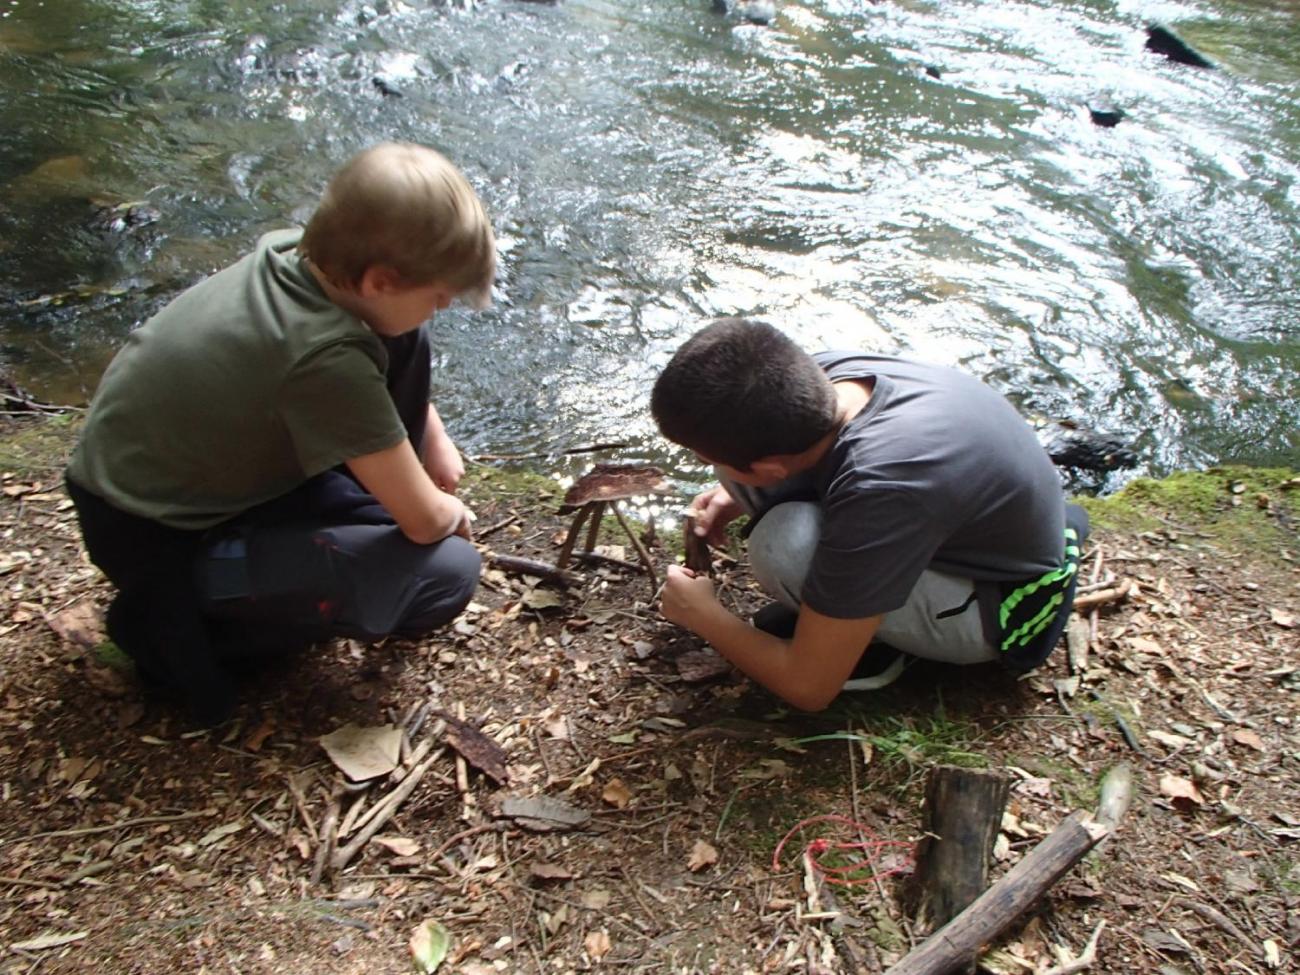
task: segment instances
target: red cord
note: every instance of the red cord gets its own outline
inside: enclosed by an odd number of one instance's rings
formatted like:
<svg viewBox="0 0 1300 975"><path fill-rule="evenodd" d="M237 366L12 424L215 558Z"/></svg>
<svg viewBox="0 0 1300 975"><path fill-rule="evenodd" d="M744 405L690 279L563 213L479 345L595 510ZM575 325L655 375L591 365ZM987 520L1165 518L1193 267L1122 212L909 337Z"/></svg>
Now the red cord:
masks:
<svg viewBox="0 0 1300 975"><path fill-rule="evenodd" d="M912 843L880 839L870 828L848 817L831 814L808 818L794 825L774 848L772 869L779 872L781 854L787 842L800 830L817 823L836 823L850 827L854 834L869 838L855 841L844 841L821 837L810 840L805 846L804 855L810 865L824 876L828 883L848 886L865 883L907 871L912 865ZM837 865L825 865L820 859L828 852L860 851L864 857L856 862ZM908 853L902 862L892 867L878 871L873 868L886 849L906 849ZM871 871L864 876L853 876L864 870Z"/></svg>

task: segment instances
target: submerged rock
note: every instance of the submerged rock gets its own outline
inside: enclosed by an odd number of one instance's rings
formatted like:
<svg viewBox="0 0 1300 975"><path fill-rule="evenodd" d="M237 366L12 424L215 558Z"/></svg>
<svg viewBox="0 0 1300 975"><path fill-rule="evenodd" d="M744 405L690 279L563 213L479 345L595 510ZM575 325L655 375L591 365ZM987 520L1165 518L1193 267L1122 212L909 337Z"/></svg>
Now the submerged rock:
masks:
<svg viewBox="0 0 1300 975"><path fill-rule="evenodd" d="M104 198L92 198L90 202L93 209L90 226L107 234L124 234L156 223L162 216L161 211L146 200L119 202Z"/></svg>
<svg viewBox="0 0 1300 975"><path fill-rule="evenodd" d="M1039 430L1040 440L1055 465L1073 470L1102 473L1135 467L1139 458L1122 437L1115 434L1089 429L1067 419L1047 422Z"/></svg>
<svg viewBox="0 0 1300 975"><path fill-rule="evenodd" d="M1126 113L1121 109L1111 106L1096 108L1092 106L1087 106L1092 123L1100 127L1114 127L1124 118Z"/></svg>
<svg viewBox="0 0 1300 975"><path fill-rule="evenodd" d="M1147 38L1145 49L1161 54L1175 62L1203 68L1215 68L1214 64L1179 38L1165 27L1153 24L1147 28Z"/></svg>
<svg viewBox="0 0 1300 975"><path fill-rule="evenodd" d="M764 26L770 25L776 18L777 13L775 3L770 0L742 0L738 3L733 0L712 0L711 9L716 13L723 15L733 15L738 19L747 23Z"/></svg>

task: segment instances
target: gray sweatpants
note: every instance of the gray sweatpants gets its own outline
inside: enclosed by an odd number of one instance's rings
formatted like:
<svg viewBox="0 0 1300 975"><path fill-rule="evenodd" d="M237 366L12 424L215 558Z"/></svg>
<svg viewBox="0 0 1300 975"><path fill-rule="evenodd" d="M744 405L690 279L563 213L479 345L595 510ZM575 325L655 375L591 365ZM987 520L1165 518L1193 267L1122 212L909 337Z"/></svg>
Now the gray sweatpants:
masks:
<svg viewBox="0 0 1300 975"><path fill-rule="evenodd" d="M753 517L762 514L751 534L748 545L752 573L765 591L788 608L797 611L802 603L801 591L822 533L823 515L819 504L809 499L808 485L795 479L768 489L747 487L724 478L722 482L730 494ZM934 570L925 570L903 606L885 615L874 638L916 657L958 664L971 664L999 659L998 653L985 637L974 581Z"/></svg>

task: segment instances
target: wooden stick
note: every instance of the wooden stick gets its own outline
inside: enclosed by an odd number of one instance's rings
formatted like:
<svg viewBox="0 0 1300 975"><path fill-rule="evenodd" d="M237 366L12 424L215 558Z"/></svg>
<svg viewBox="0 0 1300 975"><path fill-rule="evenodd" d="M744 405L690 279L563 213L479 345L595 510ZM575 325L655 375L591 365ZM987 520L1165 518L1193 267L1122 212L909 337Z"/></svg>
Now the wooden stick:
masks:
<svg viewBox="0 0 1300 975"><path fill-rule="evenodd" d="M888 970L887 975L945 975L969 963L981 946L991 941L1012 925L1054 884L1111 831L1084 811L1077 811L1068 817L1010 871L951 921Z"/></svg>
<svg viewBox="0 0 1300 975"><path fill-rule="evenodd" d="M1101 590L1076 598L1074 602L1074 611L1081 612L1104 604L1126 600L1131 593L1133 587L1131 580L1124 579L1118 586Z"/></svg>
<svg viewBox="0 0 1300 975"><path fill-rule="evenodd" d="M322 822L319 842L309 883L314 887L322 879L326 866L330 861L337 837L338 823L342 796L344 792L341 781L334 786L326 814Z"/></svg>
<svg viewBox="0 0 1300 975"><path fill-rule="evenodd" d="M1081 616L1071 615L1066 630L1068 660L1071 673L1078 675L1084 673L1088 666L1091 637L1089 624Z"/></svg>
<svg viewBox="0 0 1300 975"><path fill-rule="evenodd" d="M490 565L506 572L523 575L531 575L566 588L572 585L572 580L564 568L568 560L562 551L561 560L554 565L539 560L487 552L487 558Z"/></svg>
<svg viewBox="0 0 1300 975"><path fill-rule="evenodd" d="M606 504L602 501L593 501L586 506L590 511L590 517L587 534L584 545L584 550L588 552L593 551L597 543Z"/></svg>
<svg viewBox="0 0 1300 975"><path fill-rule="evenodd" d="M696 518L689 515L684 518L683 527L684 559L685 566L695 572L713 575L713 563L707 540L701 537L695 533Z"/></svg>
<svg viewBox="0 0 1300 975"><path fill-rule="evenodd" d="M562 570L567 566L579 533L584 522L590 514L592 509L588 506L583 506L576 514L566 536L555 564L556 570Z"/></svg>
<svg viewBox="0 0 1300 975"><path fill-rule="evenodd" d="M211 813L204 811L195 811L168 816L153 816L124 820L110 825L50 831L33 834L21 838L22 841L55 837L85 836L131 828L136 826L175 822L207 817ZM17 843L19 840L8 841Z"/></svg>
<svg viewBox="0 0 1300 975"><path fill-rule="evenodd" d="M653 600L653 594L658 592L659 587L657 574L651 557L640 540L632 530L616 502L611 502L610 507L618 522L625 532L633 545L650 578L651 590Z"/></svg>
<svg viewBox="0 0 1300 975"><path fill-rule="evenodd" d="M383 814L387 809L387 805L394 793L390 793L377 802L346 831L340 831L340 836L350 835L353 831L365 828L375 816ZM417 763L423 759L430 749L422 747L427 743L431 743L427 738L417 749ZM406 775L412 774L409 770L402 770L406 773L399 779L392 783L395 787L405 780ZM446 749L439 749L435 758L444 753Z"/></svg>
<svg viewBox="0 0 1300 975"><path fill-rule="evenodd" d="M333 854L330 861L331 867L336 870L342 870L395 813L397 809L413 791L433 764L441 757L443 749L439 749L421 764L414 767L393 792L374 808L378 810L371 816L367 825L361 828L355 838Z"/></svg>

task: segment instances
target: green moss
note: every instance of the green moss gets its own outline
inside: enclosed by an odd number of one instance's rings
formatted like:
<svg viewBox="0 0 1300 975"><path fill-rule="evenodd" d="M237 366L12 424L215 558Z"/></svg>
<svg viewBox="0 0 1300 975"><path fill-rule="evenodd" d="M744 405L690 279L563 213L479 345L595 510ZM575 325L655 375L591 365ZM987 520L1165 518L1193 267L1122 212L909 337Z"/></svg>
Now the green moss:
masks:
<svg viewBox="0 0 1300 975"><path fill-rule="evenodd" d="M81 423L82 415L78 413L38 415L6 418L0 428L0 471L21 476L47 476L60 473L73 449Z"/></svg>
<svg viewBox="0 0 1300 975"><path fill-rule="evenodd" d="M1092 781L1082 770L1067 762L1055 759L1046 754L1034 754L1009 756L1005 764L1020 768L1034 775L1051 780L1058 795L1073 808L1094 809L1100 797L1100 783Z"/></svg>
<svg viewBox="0 0 1300 975"><path fill-rule="evenodd" d="M1208 541L1235 552L1257 553L1266 556L1296 546L1296 524L1300 517L1300 481L1295 470L1229 466L1211 468L1203 472L1179 472L1162 479L1139 478L1107 498L1079 498L1097 528L1126 532L1171 530L1184 536L1181 541Z"/></svg>

